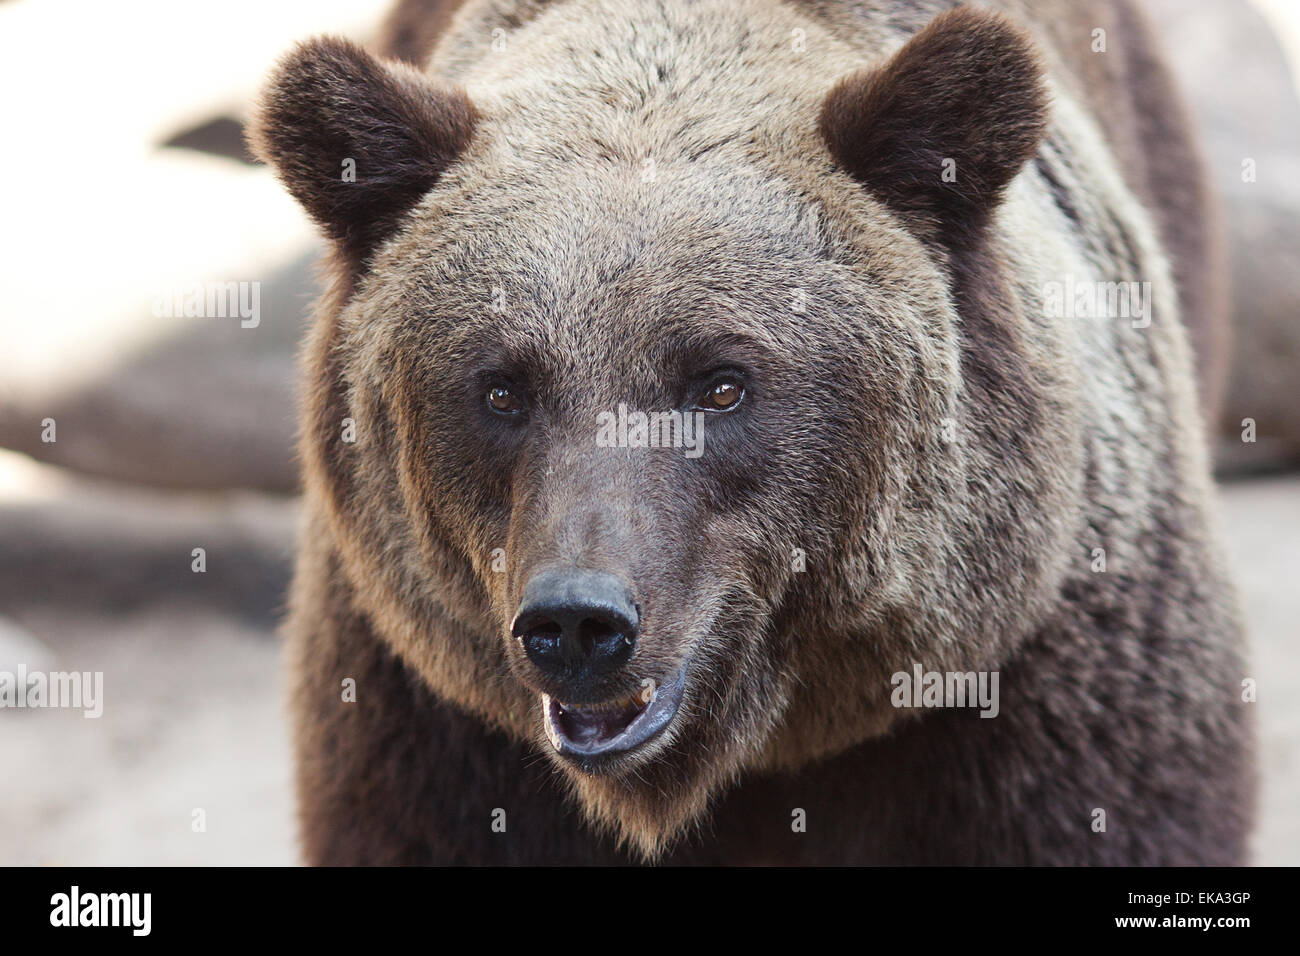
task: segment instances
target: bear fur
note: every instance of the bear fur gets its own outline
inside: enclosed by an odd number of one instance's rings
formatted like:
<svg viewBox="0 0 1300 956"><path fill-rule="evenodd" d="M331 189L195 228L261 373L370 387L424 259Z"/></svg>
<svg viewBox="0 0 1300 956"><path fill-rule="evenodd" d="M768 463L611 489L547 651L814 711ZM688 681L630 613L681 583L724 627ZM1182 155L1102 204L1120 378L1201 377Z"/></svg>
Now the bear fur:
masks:
<svg viewBox="0 0 1300 956"><path fill-rule="evenodd" d="M381 57L340 39L315 39L287 56L269 82L250 136L332 242L328 287L304 355L303 458L306 512L288 625L303 848L311 864L672 863L1234 864L1244 862L1253 806L1252 734L1240 620L1216 535L1201 408L1212 409L1222 376L1222 294L1214 225L1195 150L1143 19L1126 0L965 5L917 0L869 4L776 0L474 0L403 3L389 20ZM509 629L529 575L553 565L608 569L634 586L643 623L621 690L686 669L681 708L663 733L607 767L557 755L543 730L540 681ZM602 410L683 408L718 366L744 376L744 404L708 420L706 452L597 447L595 421ZM895 674L924 671L998 673L999 712L895 707ZM1052 318L1045 291L1062 282L1149 281L1151 320ZM526 418L505 423L486 408L483 392L501 380L529 398Z"/></svg>

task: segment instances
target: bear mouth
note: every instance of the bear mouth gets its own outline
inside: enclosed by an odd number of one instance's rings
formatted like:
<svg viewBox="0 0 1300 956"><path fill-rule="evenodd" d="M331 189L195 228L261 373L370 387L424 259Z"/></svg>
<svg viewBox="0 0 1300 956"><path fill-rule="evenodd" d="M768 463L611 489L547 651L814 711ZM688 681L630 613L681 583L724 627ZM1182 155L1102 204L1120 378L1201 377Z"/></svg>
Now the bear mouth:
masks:
<svg viewBox="0 0 1300 956"><path fill-rule="evenodd" d="M651 688L648 697L643 690L621 699L596 705L571 706L543 693L542 700L546 734L557 753L583 761L630 752L658 736L674 719L680 706L686 673L684 665L668 683Z"/></svg>

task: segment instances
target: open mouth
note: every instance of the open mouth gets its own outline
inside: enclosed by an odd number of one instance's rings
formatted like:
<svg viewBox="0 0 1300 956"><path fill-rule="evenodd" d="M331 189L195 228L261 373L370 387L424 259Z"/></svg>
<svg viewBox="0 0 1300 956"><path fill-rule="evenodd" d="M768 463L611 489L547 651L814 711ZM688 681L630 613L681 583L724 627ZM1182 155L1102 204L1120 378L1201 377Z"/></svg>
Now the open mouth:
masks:
<svg viewBox="0 0 1300 956"><path fill-rule="evenodd" d="M652 687L622 699L596 705L569 706L546 694L542 694L545 728L548 738L559 753L572 757L589 758L627 752L652 739L671 723L680 705L686 670L684 665L667 684Z"/></svg>

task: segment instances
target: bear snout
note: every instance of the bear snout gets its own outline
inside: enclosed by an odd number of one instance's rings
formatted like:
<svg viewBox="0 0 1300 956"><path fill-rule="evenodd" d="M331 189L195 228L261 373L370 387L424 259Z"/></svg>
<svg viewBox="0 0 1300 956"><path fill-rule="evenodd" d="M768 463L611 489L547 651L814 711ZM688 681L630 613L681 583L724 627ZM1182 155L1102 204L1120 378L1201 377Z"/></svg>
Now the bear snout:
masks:
<svg viewBox="0 0 1300 956"><path fill-rule="evenodd" d="M533 667L558 694L569 700L582 701L628 662L635 647L640 619L639 609L625 583L613 573L575 568L551 568L533 575L526 584L511 630Z"/></svg>
<svg viewBox="0 0 1300 956"><path fill-rule="evenodd" d="M527 581L511 629L539 686L545 734L556 751L590 773L610 768L608 762L638 749L665 730L677 715L685 680L684 666L662 685L652 679L642 679L639 687L629 692L626 688L631 677L626 666L634 654L642 613L626 583L614 573L569 567L551 568L533 574Z"/></svg>

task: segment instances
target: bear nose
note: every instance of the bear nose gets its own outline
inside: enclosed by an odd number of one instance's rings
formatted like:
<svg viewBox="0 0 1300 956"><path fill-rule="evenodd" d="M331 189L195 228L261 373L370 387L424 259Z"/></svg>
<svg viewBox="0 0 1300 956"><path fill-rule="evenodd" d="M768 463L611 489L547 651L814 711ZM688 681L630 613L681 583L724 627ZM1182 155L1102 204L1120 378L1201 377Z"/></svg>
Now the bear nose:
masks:
<svg viewBox="0 0 1300 956"><path fill-rule="evenodd" d="M619 578L610 573L576 569L552 569L535 575L526 585L512 628L512 635L520 641L530 661L546 675L575 684L610 673L626 663L634 649L639 621L639 608L632 602L628 590Z"/></svg>

